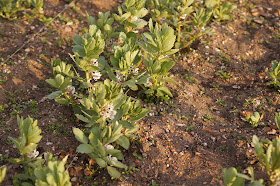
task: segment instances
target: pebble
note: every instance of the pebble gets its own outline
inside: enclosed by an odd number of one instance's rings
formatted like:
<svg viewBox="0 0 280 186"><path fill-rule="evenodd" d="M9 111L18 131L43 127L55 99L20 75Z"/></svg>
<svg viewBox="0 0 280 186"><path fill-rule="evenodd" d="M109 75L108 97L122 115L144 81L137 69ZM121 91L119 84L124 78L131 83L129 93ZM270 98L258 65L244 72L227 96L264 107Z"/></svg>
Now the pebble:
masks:
<svg viewBox="0 0 280 186"><path fill-rule="evenodd" d="M35 26L30 26L30 29L33 30L35 29Z"/></svg>
<svg viewBox="0 0 280 186"><path fill-rule="evenodd" d="M231 87L235 89L240 89L240 86L236 85L235 85Z"/></svg>
<svg viewBox="0 0 280 186"><path fill-rule="evenodd" d="M30 50L31 49L27 48L26 47L25 52L29 53L27 52L30 52Z"/></svg>
<svg viewBox="0 0 280 186"><path fill-rule="evenodd" d="M77 181L77 177L74 177L70 180L73 182Z"/></svg>

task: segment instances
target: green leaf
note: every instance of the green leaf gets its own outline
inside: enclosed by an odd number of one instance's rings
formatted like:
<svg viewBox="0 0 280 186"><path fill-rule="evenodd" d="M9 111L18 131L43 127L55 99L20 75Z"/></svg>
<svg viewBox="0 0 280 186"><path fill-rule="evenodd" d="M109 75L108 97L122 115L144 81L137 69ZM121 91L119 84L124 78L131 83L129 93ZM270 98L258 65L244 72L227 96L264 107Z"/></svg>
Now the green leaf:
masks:
<svg viewBox="0 0 280 186"><path fill-rule="evenodd" d="M216 1L218 0L206 0L205 2L205 6L208 8L212 8L218 3Z"/></svg>
<svg viewBox="0 0 280 186"><path fill-rule="evenodd" d="M52 93L47 96L48 99L54 99L62 95L62 91L60 90L58 91L56 91Z"/></svg>
<svg viewBox="0 0 280 186"><path fill-rule="evenodd" d="M128 167L124 164L118 161L111 161L111 164L116 167L119 168L126 168Z"/></svg>
<svg viewBox="0 0 280 186"><path fill-rule="evenodd" d="M130 145L129 139L128 138L124 136L120 136L116 141L117 143L123 147L123 148L128 149Z"/></svg>
<svg viewBox="0 0 280 186"><path fill-rule="evenodd" d="M107 166L107 170L111 177L115 178L119 178L121 175L122 174L113 167L109 166Z"/></svg>
<svg viewBox="0 0 280 186"><path fill-rule="evenodd" d="M73 42L77 45L83 45L83 38L78 35L74 35L73 38Z"/></svg>
<svg viewBox="0 0 280 186"><path fill-rule="evenodd" d="M21 164L22 160L21 160L18 158L9 158L8 161L14 164Z"/></svg>
<svg viewBox="0 0 280 186"><path fill-rule="evenodd" d="M27 154L25 153L31 152L35 150L37 146L37 144L33 143L31 143L29 144L23 148L21 152L23 154Z"/></svg>
<svg viewBox="0 0 280 186"><path fill-rule="evenodd" d="M157 93L159 93L159 90L161 92L165 93L166 94L171 97L173 97L172 93L170 91L167 87L160 87L156 90L158 91ZM161 94L159 94L159 95L160 95Z"/></svg>
<svg viewBox="0 0 280 186"><path fill-rule="evenodd" d="M223 178L225 186L231 186L229 185L236 186L244 186L245 184L245 182L243 178L240 178L236 176L237 170L234 168L232 167L228 169L224 169L222 170Z"/></svg>
<svg viewBox="0 0 280 186"><path fill-rule="evenodd" d="M118 124L121 124L123 128L134 128L135 126L131 123L127 121L123 120L118 122L120 123Z"/></svg>
<svg viewBox="0 0 280 186"><path fill-rule="evenodd" d="M73 128L73 132L77 140L81 142L81 143L88 144L88 140L84 133L79 129L77 128Z"/></svg>
<svg viewBox="0 0 280 186"><path fill-rule="evenodd" d="M103 168L106 167L106 163L103 159L99 158L96 158L95 160L98 165Z"/></svg>
<svg viewBox="0 0 280 186"><path fill-rule="evenodd" d="M77 148L77 152L84 153L90 153L94 152L94 149L91 145L87 144L80 144Z"/></svg>

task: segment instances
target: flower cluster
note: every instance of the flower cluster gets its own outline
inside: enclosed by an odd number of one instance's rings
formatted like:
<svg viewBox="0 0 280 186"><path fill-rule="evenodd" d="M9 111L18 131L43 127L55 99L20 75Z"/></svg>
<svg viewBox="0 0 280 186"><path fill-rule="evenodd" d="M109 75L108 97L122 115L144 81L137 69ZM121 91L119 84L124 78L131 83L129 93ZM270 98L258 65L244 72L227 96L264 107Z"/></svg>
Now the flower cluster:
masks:
<svg viewBox="0 0 280 186"><path fill-rule="evenodd" d="M115 157L111 157L113 156L109 155L107 156L108 160L112 162L113 161L117 161L117 158Z"/></svg>
<svg viewBox="0 0 280 186"><path fill-rule="evenodd" d="M139 68L137 68L129 67L129 71L128 69L129 73L130 73L134 75L137 75L139 72Z"/></svg>
<svg viewBox="0 0 280 186"><path fill-rule="evenodd" d="M98 67L99 63L98 63L97 59L93 59L90 61L90 65L92 65Z"/></svg>
<svg viewBox="0 0 280 186"><path fill-rule="evenodd" d="M39 155L39 151L37 151L36 149L33 151L29 152L26 154L28 158L35 158Z"/></svg>
<svg viewBox="0 0 280 186"><path fill-rule="evenodd" d="M105 151L110 150L115 148L111 145L105 145L104 148Z"/></svg>
<svg viewBox="0 0 280 186"><path fill-rule="evenodd" d="M100 113L101 117L102 116L104 115L105 117L111 119L109 120L113 120L115 115L116 115L116 110L115 112L114 107L112 104L109 104L105 105Z"/></svg>
<svg viewBox="0 0 280 186"><path fill-rule="evenodd" d="M179 19L183 20L186 19L187 15L188 14L184 14L180 16Z"/></svg>
<svg viewBox="0 0 280 186"><path fill-rule="evenodd" d="M94 80L96 81L100 79L102 75L99 71L94 71L92 72L91 70L90 75L90 77Z"/></svg>
<svg viewBox="0 0 280 186"><path fill-rule="evenodd" d="M65 92L70 96L74 95L75 91L75 87L71 85L70 85L65 88Z"/></svg>

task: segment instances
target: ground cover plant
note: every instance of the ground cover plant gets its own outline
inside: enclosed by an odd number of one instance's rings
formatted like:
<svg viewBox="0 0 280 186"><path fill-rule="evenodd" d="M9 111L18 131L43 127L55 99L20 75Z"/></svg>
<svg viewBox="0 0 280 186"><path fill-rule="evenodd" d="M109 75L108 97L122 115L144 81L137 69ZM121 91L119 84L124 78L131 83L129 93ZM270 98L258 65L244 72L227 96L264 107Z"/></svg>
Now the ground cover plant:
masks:
<svg viewBox="0 0 280 186"><path fill-rule="evenodd" d="M224 185L222 169L230 170L231 178L240 180L235 175L248 179L245 183L260 181L264 186L273 182L266 172L258 161L263 162L256 155L256 144L264 147L263 151L268 154L266 149L278 134L277 122L274 121L274 113L279 112L277 76L277 64L279 60L279 2L275 1L175 1L126 1L118 2L109 0L61 1L45 0L43 13L33 14L23 2L24 10L12 15L10 19L0 18L1 61L0 80L0 136L0 178L5 186L13 183L26 182L34 184L36 180L32 166L39 159L44 167L40 173L53 173L47 165L43 152L49 152L49 164L63 164L69 175L69 181L74 185L160 185L164 184L177 185ZM25 163L23 150L14 145L21 135L16 119L17 115L37 119L42 138L32 155L41 155L31 159L31 163ZM14 160L18 160L28 166L10 163Z"/></svg>

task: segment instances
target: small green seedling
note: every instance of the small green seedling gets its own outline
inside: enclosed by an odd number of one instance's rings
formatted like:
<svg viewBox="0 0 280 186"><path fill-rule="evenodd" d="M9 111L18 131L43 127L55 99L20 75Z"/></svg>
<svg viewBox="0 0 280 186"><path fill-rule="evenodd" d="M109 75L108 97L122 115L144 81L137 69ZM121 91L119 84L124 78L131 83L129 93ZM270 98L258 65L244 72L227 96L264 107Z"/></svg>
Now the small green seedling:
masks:
<svg viewBox="0 0 280 186"><path fill-rule="evenodd" d="M272 86L274 86L274 88L279 88L280 86L280 81L279 83L280 75L280 62L277 62L275 59L273 62L272 60L271 66L271 70L267 72L267 74L271 80L267 83L267 85Z"/></svg>
<svg viewBox="0 0 280 186"><path fill-rule="evenodd" d="M259 121L263 118L262 117L259 113L260 112L254 112L254 113L250 115L249 113L246 117L247 118L243 118L241 119L250 123L252 128L254 128L258 126L258 125L262 125L265 123Z"/></svg>

